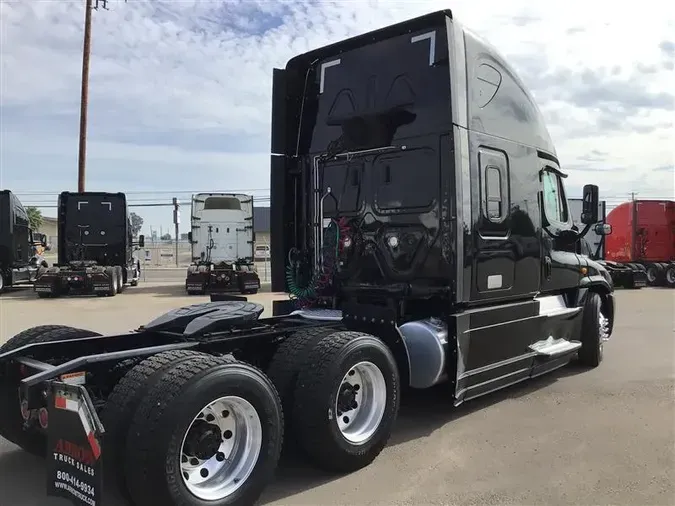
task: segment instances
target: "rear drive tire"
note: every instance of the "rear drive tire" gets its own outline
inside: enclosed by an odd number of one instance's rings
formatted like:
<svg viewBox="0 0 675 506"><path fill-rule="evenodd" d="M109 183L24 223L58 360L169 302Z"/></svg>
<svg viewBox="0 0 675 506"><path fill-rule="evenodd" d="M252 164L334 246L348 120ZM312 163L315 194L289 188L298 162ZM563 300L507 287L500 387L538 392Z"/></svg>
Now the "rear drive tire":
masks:
<svg viewBox="0 0 675 506"><path fill-rule="evenodd" d="M604 347L604 343L609 337L608 333L609 323L606 316L602 312L602 300L600 294L593 292L589 292L584 305L582 320L581 340L582 346L579 350L578 354L579 362L584 366L594 368L600 364L603 358Z"/></svg>
<svg viewBox="0 0 675 506"><path fill-rule="evenodd" d="M306 454L318 467L328 470L342 472L351 472L369 465L381 452L388 442L400 406L400 379L395 359L390 349L379 339L370 335L356 332L342 331L325 336L308 353L305 367L298 375L293 413L293 424L295 436Z"/></svg>
<svg viewBox="0 0 675 506"><path fill-rule="evenodd" d="M670 288L675 288L675 264L673 264L668 266L665 270L664 276L665 280L665 285Z"/></svg>
<svg viewBox="0 0 675 506"><path fill-rule="evenodd" d="M657 286L661 284L663 275L663 267L657 263L649 264L646 268L647 277L647 281L649 286Z"/></svg>
<svg viewBox="0 0 675 506"><path fill-rule="evenodd" d="M166 370L185 360L206 355L188 350L176 350L159 353L142 361L129 370L115 386L109 396L101 414L101 419L106 430L106 446L105 463L107 470L106 475L115 476L118 490L127 501L131 500L127 487L124 469L124 450L126 445L129 428L132 418L141 400L149 390L159 381Z"/></svg>
<svg viewBox="0 0 675 506"><path fill-rule="evenodd" d="M21 414L18 390L18 383L13 382L11 378L4 379L0 375L0 436L17 445L27 452L41 457L45 455L47 442L45 434L36 429L28 430L23 429L24 420ZM66 340L73 340L102 335L96 332L59 325L44 325L30 328L19 333L6 342L0 349L0 354L14 350L30 344Z"/></svg>
<svg viewBox="0 0 675 506"><path fill-rule="evenodd" d="M284 413L288 414L292 413L295 400L295 389L299 373L306 367L308 355L321 339L334 332L336 329L318 327L298 331L292 334L284 341L278 347L270 362L267 373L280 395ZM293 433L291 416L286 417L286 436L284 445L285 449L296 443Z"/></svg>
<svg viewBox="0 0 675 506"><path fill-rule="evenodd" d="M132 421L126 448L125 468L130 494L136 504L236 506L248 506L255 503L272 478L279 459L283 436L283 413L277 392L270 380L256 368L227 357L208 356L188 359L168 369L142 399Z"/></svg>
<svg viewBox="0 0 675 506"><path fill-rule="evenodd" d="M122 293L124 289L124 279L123 268L120 266L115 266L115 269L117 273L118 284L117 285L117 293Z"/></svg>
<svg viewBox="0 0 675 506"><path fill-rule="evenodd" d="M107 294L109 296L114 296L118 293L118 289L117 285L118 281L117 272L114 267L106 267L105 270L106 275L109 277L109 281L110 285Z"/></svg>

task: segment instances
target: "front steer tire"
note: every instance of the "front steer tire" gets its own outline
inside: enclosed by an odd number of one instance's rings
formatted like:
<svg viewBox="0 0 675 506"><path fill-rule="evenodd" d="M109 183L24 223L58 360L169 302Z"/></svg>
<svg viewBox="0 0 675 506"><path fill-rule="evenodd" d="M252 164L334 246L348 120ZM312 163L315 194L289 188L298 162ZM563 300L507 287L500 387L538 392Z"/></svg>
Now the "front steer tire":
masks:
<svg viewBox="0 0 675 506"><path fill-rule="evenodd" d="M585 367L595 368L600 364L603 358L604 346L604 342L601 322L602 312L602 298L597 292L589 292L586 299L583 310L581 336L581 341L582 345L578 352L579 363Z"/></svg>
<svg viewBox="0 0 675 506"><path fill-rule="evenodd" d="M371 335L348 331L331 333L322 339L307 353L306 368L300 371L296 385L293 424L295 436L304 452L317 467L330 471L351 472L369 465L381 452L389 440L399 409L401 388L398 368L391 350L379 339ZM337 400L345 378L364 363L375 367L382 375L384 393L379 390L383 398L384 409L373 434L364 441L350 442L341 432L338 425ZM363 401L364 397L357 397L357 403ZM357 415L353 421L359 420Z"/></svg>
<svg viewBox="0 0 675 506"><path fill-rule="evenodd" d="M254 504L272 479L279 459L283 437L283 413L277 392L270 380L256 368L227 357L206 356L186 360L168 369L142 399L132 421L127 441L125 462L126 478L130 494L135 504L142 505L148 504L187 506L248 506ZM183 440L194 419L212 402L225 396L235 396L246 400L253 406L260 420L261 434L260 451L250 475L242 477L237 489L229 495L222 495L207 501L199 499L188 490L182 475L182 452Z"/></svg>
<svg viewBox="0 0 675 506"><path fill-rule="evenodd" d="M44 457L47 443L46 435L36 429L30 430L23 430L24 421L21 415L18 391L18 383L0 380L0 435L29 453L37 456ZM96 332L60 325L43 325L26 329L13 337L0 347L0 354L14 350L30 344L67 340L74 340L102 335Z"/></svg>
<svg viewBox="0 0 675 506"><path fill-rule="evenodd" d="M124 450L131 421L141 400L145 395L161 378L166 371L184 360L207 355L198 352L187 350L171 350L154 355L137 364L128 371L115 386L109 396L101 414L101 419L106 431L105 436L105 455L106 475L115 476L118 491L128 501L130 500L124 470Z"/></svg>

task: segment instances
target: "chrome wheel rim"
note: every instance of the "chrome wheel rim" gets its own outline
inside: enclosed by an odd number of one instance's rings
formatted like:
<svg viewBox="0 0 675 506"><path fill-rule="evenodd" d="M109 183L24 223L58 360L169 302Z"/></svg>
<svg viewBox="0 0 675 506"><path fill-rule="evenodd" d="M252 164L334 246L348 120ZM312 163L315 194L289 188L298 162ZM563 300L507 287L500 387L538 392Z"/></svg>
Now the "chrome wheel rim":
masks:
<svg viewBox="0 0 675 506"><path fill-rule="evenodd" d="M222 500L237 491L246 481L256 466L262 447L262 424L257 411L248 400L236 396L225 396L206 405L192 421L183 438L181 446L180 463L181 476L186 487L194 496L205 501Z"/></svg>
<svg viewBox="0 0 675 506"><path fill-rule="evenodd" d="M656 268L652 267L651 267L647 269L647 276L648 282L653 283L655 282L657 277Z"/></svg>
<svg viewBox="0 0 675 506"><path fill-rule="evenodd" d="M386 408L387 392L387 387L384 376L379 368L371 362L363 361L353 366L342 379L338 392L335 404L335 411L337 415L337 425L342 436L350 443L354 445L361 445L366 443L376 432L382 420Z"/></svg>

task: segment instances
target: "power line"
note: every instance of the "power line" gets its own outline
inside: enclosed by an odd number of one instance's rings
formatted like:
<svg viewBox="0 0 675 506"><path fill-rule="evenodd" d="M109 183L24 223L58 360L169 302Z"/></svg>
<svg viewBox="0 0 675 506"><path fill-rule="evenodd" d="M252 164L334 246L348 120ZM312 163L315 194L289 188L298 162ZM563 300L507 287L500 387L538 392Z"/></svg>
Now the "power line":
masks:
<svg viewBox="0 0 675 506"><path fill-rule="evenodd" d="M141 195L164 194L166 195L208 193L237 193L260 192L269 192L271 188L259 188L255 189L241 189L215 190L211 189L207 190L158 190L136 191L129 191L123 192L127 195ZM45 195L49 196L54 195L59 195L61 192L47 191L13 191L14 194L18 196L23 195L37 195L35 196Z"/></svg>

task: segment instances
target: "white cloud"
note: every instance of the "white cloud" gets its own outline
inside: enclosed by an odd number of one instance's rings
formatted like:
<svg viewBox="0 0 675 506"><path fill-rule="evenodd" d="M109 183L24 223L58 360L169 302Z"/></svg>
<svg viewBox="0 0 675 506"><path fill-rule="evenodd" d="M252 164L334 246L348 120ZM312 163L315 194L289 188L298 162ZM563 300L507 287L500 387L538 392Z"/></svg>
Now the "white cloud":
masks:
<svg viewBox="0 0 675 506"><path fill-rule="evenodd" d="M365 31L448 6L446 1L408 1L282 2L241 0L228 2L109 0L109 11L94 11L91 71L88 176L89 188L131 191L138 189L257 188L269 186L268 167L271 71L296 54ZM577 188L585 182L598 182L604 195L624 195L631 191L657 196L673 195L673 170L653 170L673 165L675 140L673 135L675 39L675 13L661 2L644 1L627 11L608 1L502 2L495 0L460 0L450 4L457 19L492 42L512 62L534 94L546 116L562 162L572 169L569 184ZM2 116L0 166L0 187L54 192L73 187L76 176L83 10L83 1L4 1L0 4ZM601 153L589 161L590 151Z"/></svg>

